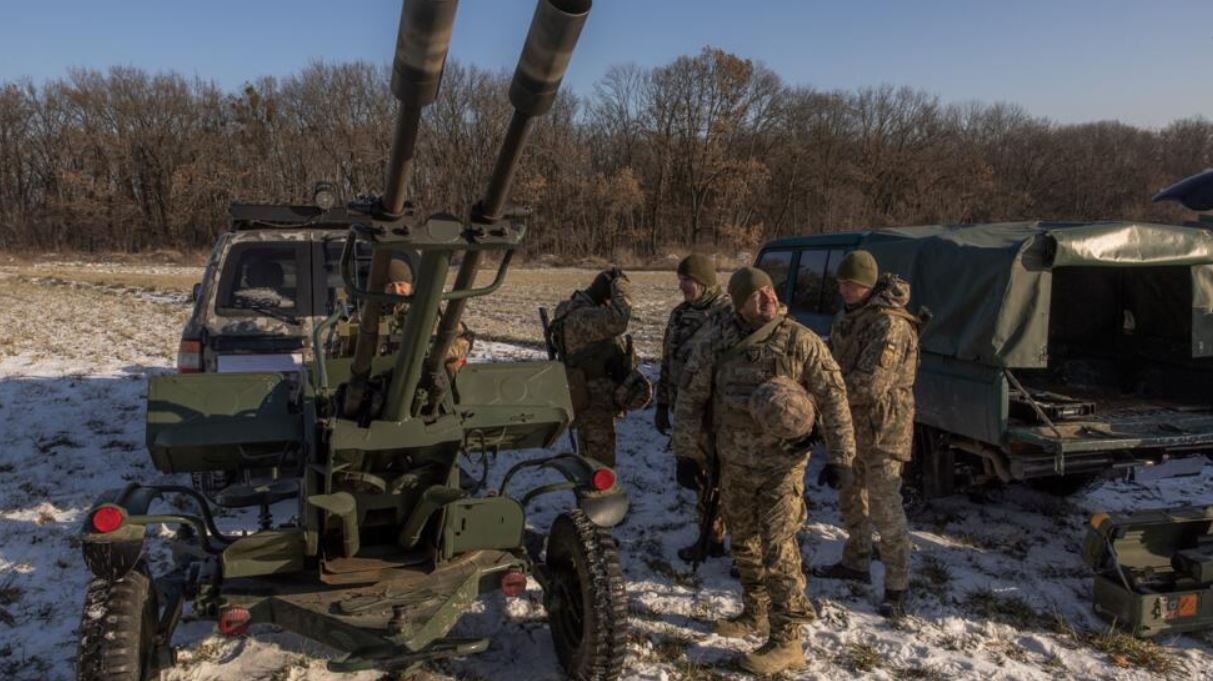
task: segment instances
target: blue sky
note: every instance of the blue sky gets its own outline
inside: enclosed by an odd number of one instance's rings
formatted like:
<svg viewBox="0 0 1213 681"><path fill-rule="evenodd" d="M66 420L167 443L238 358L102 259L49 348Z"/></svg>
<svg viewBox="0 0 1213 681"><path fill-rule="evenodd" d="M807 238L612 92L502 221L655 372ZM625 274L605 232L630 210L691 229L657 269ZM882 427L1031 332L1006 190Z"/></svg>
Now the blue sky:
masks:
<svg viewBox="0 0 1213 681"><path fill-rule="evenodd" d="M597 0L566 81L579 93L588 93L610 64L632 62L646 66L663 64L710 44L765 63L789 82L831 89L891 83L924 89L948 101L1009 101L1061 122L1114 119L1153 128L1192 115L1213 116L1213 0L1020 0L1016 1L956 0L748 0ZM290 75L315 59L389 61L399 16L399 0L217 0L186 2L174 0L7 0L0 23L0 80L59 78L72 66L134 65L151 71L170 70L215 81L228 90L260 75ZM461 0L452 51L455 58L489 68L513 68L535 0Z"/></svg>

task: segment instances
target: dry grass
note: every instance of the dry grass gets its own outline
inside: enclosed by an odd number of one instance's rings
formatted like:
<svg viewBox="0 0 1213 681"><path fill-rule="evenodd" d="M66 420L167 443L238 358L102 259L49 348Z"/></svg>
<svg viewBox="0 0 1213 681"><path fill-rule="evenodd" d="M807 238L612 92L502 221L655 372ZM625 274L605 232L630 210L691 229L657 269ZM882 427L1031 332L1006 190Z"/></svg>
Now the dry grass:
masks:
<svg viewBox="0 0 1213 681"><path fill-rule="evenodd" d="M52 359L70 359L95 360L99 357L140 362L151 352L168 361L175 357L176 347L189 310L184 306L153 302L134 296L116 294L101 288L57 286L0 275L0 325L5 331L0 337L0 358L26 354L36 361Z"/></svg>
<svg viewBox="0 0 1213 681"><path fill-rule="evenodd" d="M81 295L96 301L105 293L122 294L124 288L152 291L186 293L201 277L201 268L165 265L100 265L88 263L50 263L25 263L0 268L0 287L1 307L12 306L17 298L25 298L36 304L53 304L53 295L59 296L71 307L69 299ZM593 268L515 268L510 271L502 288L493 295L470 300L465 320L481 339L506 341L538 347L543 343L537 308L544 305L551 311L575 290L587 286L598 272ZM681 300L675 273L671 269L663 271L635 271L629 273L635 294L631 331L639 355L647 360L659 357L661 340L669 313ZM47 293L51 283L78 282L96 287L95 294L76 294L80 289L64 289L56 285L57 293ZM478 278L478 285L488 285L496 272L487 267ZM10 339L6 348L4 340L0 340L0 355L11 352L14 341ZM117 323L115 333L125 326ZM9 328L23 328L15 317L17 325ZM722 283L728 273L720 273Z"/></svg>
<svg viewBox="0 0 1213 681"><path fill-rule="evenodd" d="M1114 629L1109 630L1085 637L1086 642L1094 649L1107 655L1112 664L1124 668L1135 667L1145 669L1157 675L1169 678L1175 677L1182 671L1172 652L1150 640L1137 638Z"/></svg>
<svg viewBox="0 0 1213 681"><path fill-rule="evenodd" d="M20 600L24 592L21 588L15 585L15 577L10 575L3 583L0 583L0 606L6 606L15 604Z"/></svg>
<svg viewBox="0 0 1213 681"><path fill-rule="evenodd" d="M1019 595L1001 595L989 589L979 589L968 594L963 604L968 610L981 619L998 621L1012 626L1020 630L1040 628L1046 624L1047 619Z"/></svg>
<svg viewBox="0 0 1213 681"><path fill-rule="evenodd" d="M150 273L127 271L81 270L50 266L34 268L29 271L21 272L25 275L94 284L104 287L121 288L127 287L155 291L188 293L194 284L201 280L202 268L177 272L158 272Z"/></svg>
<svg viewBox="0 0 1213 681"><path fill-rule="evenodd" d="M512 269L501 290L491 296L473 300L468 304L467 324L482 338L522 343L537 346L543 342L537 307L546 306L551 311L574 291L589 284L597 272L591 269L569 268L550 268L546 269ZM671 271L637 271L628 273L635 295L632 321L629 331L633 336L638 354L647 359L659 358L661 340L669 313L681 300L675 273ZM493 272L482 272L477 284L485 285L491 280ZM728 275L722 272L720 276L722 283Z"/></svg>
<svg viewBox="0 0 1213 681"><path fill-rule="evenodd" d="M870 672L883 667L885 660L883 655L870 643L862 642L848 642L836 660L839 665L854 673L863 673Z"/></svg>

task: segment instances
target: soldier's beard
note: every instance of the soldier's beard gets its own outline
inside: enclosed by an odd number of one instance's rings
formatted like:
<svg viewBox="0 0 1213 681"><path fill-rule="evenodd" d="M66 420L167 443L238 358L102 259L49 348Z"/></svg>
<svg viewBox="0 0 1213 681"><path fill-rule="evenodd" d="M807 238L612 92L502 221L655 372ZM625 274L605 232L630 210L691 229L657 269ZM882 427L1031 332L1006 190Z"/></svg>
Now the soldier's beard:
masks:
<svg viewBox="0 0 1213 681"><path fill-rule="evenodd" d="M761 326L774 320L778 314L778 304L761 305L754 313L750 314L746 312L741 313L742 319L752 326L757 327Z"/></svg>

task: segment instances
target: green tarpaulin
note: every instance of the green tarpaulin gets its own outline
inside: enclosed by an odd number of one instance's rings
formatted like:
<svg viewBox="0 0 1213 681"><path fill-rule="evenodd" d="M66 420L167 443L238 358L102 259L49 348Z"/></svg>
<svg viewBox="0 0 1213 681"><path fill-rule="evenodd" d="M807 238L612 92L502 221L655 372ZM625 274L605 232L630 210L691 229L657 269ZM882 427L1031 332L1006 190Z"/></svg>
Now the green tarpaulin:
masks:
<svg viewBox="0 0 1213 681"><path fill-rule="evenodd" d="M1105 267L1190 267L1190 290L1181 292L1193 311L1190 323L1193 355L1202 356L1213 351L1206 334L1213 325L1213 235L1205 229L1156 224L1109 221L1088 223L1023 222L968 226L930 226L876 230L866 236L861 246L875 255L882 271L895 272L911 282L913 293L911 307L924 306L934 315L922 334L923 350L989 365L1016 368L1039 368L1047 365L1050 316L1054 268Z"/></svg>

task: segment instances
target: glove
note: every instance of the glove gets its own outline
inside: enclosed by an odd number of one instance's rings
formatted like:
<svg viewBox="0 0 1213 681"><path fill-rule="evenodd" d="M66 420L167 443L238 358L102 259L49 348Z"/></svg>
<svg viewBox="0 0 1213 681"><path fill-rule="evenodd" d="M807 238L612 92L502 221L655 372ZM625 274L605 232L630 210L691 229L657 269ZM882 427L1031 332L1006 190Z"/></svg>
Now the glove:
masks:
<svg viewBox="0 0 1213 681"><path fill-rule="evenodd" d="M702 478L703 476L700 464L697 460L686 457L676 457L676 481L682 487L694 491L698 491L702 484Z"/></svg>
<svg viewBox="0 0 1213 681"><path fill-rule="evenodd" d="M832 490L837 490L851 485L854 479L854 475L851 467L839 464L830 463L825 466L819 474L817 481L818 486L829 486Z"/></svg>
<svg viewBox="0 0 1213 681"><path fill-rule="evenodd" d="M669 404L658 403L655 409L654 424L659 433L663 435L668 435L671 427L669 409Z"/></svg>

